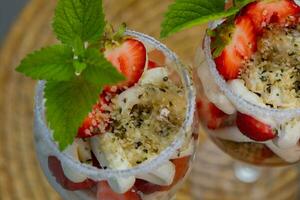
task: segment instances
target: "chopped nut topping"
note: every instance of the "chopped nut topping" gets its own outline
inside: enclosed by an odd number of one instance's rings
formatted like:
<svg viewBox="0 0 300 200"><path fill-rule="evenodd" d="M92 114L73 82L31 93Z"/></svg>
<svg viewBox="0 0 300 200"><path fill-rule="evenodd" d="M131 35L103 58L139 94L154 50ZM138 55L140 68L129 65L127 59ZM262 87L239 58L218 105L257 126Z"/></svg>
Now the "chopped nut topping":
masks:
<svg viewBox="0 0 300 200"><path fill-rule="evenodd" d="M265 31L258 43L258 50L245 64L240 76L245 82L247 88L259 96L263 100L265 104L273 108L293 108L300 107L300 26L282 28L275 25L270 25Z"/></svg>

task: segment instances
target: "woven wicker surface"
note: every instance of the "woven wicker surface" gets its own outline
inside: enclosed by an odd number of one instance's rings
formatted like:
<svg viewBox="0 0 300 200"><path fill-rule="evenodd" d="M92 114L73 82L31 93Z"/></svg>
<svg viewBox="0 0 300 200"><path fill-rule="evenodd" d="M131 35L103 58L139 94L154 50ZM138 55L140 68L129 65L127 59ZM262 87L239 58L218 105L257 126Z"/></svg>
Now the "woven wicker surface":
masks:
<svg viewBox="0 0 300 200"><path fill-rule="evenodd" d="M33 99L35 82L15 72L14 69L21 59L29 52L48 44L54 43L55 39L51 31L50 23L55 5L55 1L39 0L32 0L23 11L8 35L0 51L0 89L1 93L0 100L0 137L0 200L59 200L60 198L47 182L40 170L34 151L32 130L33 116ZM249 191L247 185L237 184L230 170L233 161L224 155L210 143L203 143L200 147L195 167L190 178L177 196L177 200L202 199L240 199L241 195ZM105 10L107 14L107 19L115 25L125 21L130 28L159 38L159 27L163 14L171 0L105 0ZM204 28L199 27L177 34L163 41L180 56L185 63L192 64L194 53L201 42ZM295 192L297 185L298 172L294 169L286 170L277 171L273 190L268 198L282 200L295 198ZM234 193L239 195L235 197L226 194L227 188L233 188Z"/></svg>

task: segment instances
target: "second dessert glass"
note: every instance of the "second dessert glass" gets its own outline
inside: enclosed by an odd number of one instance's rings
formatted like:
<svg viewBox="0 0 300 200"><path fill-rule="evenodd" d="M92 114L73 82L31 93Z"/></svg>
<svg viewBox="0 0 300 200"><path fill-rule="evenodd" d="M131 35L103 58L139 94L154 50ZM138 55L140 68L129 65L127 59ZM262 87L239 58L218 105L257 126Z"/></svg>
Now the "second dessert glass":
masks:
<svg viewBox="0 0 300 200"><path fill-rule="evenodd" d="M206 34L201 48L199 48L195 58L195 62L197 67L198 83L196 83L198 94L197 106L199 110L209 109L219 121L210 121L209 111L206 114L199 112L203 129L218 147L238 161L235 161L233 165L233 171L238 180L246 184L247 191L251 191L251 194L241 199L265 199L269 193L276 180L271 175L275 175L269 167L280 166L287 166L297 163L300 159L300 147L298 143L300 134L296 133L283 135L278 134L272 139L262 141L258 141L245 136L240 130L238 126L243 127L247 126L246 122L237 125L236 119L239 113L246 113L254 118L269 122L277 128L284 124L293 120L298 120L300 116L300 108L286 109L281 109L271 108L254 104L250 97L246 98L232 89L220 74L213 58L211 44L212 39L210 35ZM258 181L262 174L267 184L268 182L268 188L260 184L249 184ZM216 21L209 24L209 29L214 29L224 21ZM228 191L229 193L234 191Z"/></svg>
<svg viewBox="0 0 300 200"><path fill-rule="evenodd" d="M125 198L124 199L168 200L174 198L176 192L180 187L190 170L196 148L198 131L197 126L198 122L194 121L195 105L195 92L189 69L182 64L174 53L165 46L153 38L144 34L128 30L124 34L140 41L146 46L147 52L155 52L148 55L153 62L160 63L162 55L165 57L165 63L166 67L174 72L170 78L177 82L183 88L186 105L183 122L173 142L156 157L148 161L145 161L133 168L116 170L114 169L101 169L88 164L84 164L73 159L70 155L60 152L52 138L51 133L45 122L45 112L43 92L45 83L42 81L38 83L35 100L35 137L36 151L43 171L50 183L61 196L67 200L88 199L93 200ZM164 173L166 169L160 169L166 167L167 162L176 168L175 169L171 183L163 183L159 184L159 173ZM115 181L119 184L126 183L129 179L135 181L133 186L124 192L116 192L111 186ZM85 189L79 188L81 183L86 185ZM65 177L71 177L73 176L75 180L70 181ZM151 181L151 175L155 174L156 179ZM99 197L99 191L103 193ZM76 184L76 178L79 183ZM68 183L61 181L66 180Z"/></svg>

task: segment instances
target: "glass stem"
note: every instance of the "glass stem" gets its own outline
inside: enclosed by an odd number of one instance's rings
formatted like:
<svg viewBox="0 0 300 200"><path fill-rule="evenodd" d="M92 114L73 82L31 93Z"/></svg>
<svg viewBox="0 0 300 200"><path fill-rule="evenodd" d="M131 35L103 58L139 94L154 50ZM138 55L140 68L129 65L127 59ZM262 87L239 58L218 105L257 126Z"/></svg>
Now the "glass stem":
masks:
<svg viewBox="0 0 300 200"><path fill-rule="evenodd" d="M235 162L234 165L234 173L237 179L241 181L242 182L247 183L251 183L256 182L259 178L261 174L261 169L257 167L243 163L239 162Z"/></svg>

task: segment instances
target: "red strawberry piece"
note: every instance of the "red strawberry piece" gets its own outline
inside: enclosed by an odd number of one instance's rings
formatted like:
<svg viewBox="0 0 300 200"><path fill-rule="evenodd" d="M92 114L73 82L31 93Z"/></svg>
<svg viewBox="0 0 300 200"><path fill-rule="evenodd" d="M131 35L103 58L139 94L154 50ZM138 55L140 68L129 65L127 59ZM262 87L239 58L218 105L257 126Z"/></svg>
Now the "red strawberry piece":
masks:
<svg viewBox="0 0 300 200"><path fill-rule="evenodd" d="M186 157L179 158L171 160L175 166L175 175L172 184L168 186L162 186L154 184L148 182L143 180L137 179L134 186L137 190L145 194L150 194L159 191L167 191L169 190L174 186L181 180L183 179L188 171L189 167L190 156L186 156Z"/></svg>
<svg viewBox="0 0 300 200"><path fill-rule="evenodd" d="M225 80L229 80L237 78L242 64L243 59L233 46L227 46L223 51L220 56L215 59L215 61L217 68L219 72L224 78Z"/></svg>
<svg viewBox="0 0 300 200"><path fill-rule="evenodd" d="M54 156L49 156L48 159L48 167L53 176L57 179L56 180L64 189L73 191L78 190L88 189L92 187L96 184L96 182L90 179L86 179L85 181L77 183L73 182L66 177L63 170L60 160Z"/></svg>
<svg viewBox="0 0 300 200"><path fill-rule="evenodd" d="M228 80L238 78L239 72L244 60L248 59L256 51L257 39L257 35L255 27L250 17L246 16L239 16L234 20L234 24L227 24L231 22L226 22L216 30L221 32L215 37L221 37L218 39L216 39L212 42L217 42L221 40L226 43L225 47L219 56L215 60L216 65L218 70L225 80Z"/></svg>
<svg viewBox="0 0 300 200"><path fill-rule="evenodd" d="M78 130L77 137L80 138L86 138L94 136L105 132L105 131L109 126L109 114L105 113L109 110L108 109L111 99L114 95L114 94L106 92L104 92L100 95L99 99L99 102L95 105L93 106L92 110L89 114L84 120L81 126Z"/></svg>
<svg viewBox="0 0 300 200"><path fill-rule="evenodd" d="M147 194L151 194L155 192L162 191L163 191L163 186L151 183L147 181L140 179L136 179L136 181L134 187L137 190L147 195Z"/></svg>
<svg viewBox="0 0 300 200"><path fill-rule="evenodd" d="M230 115L228 115L218 108L212 103L207 100L207 99L203 97L202 99L197 100L197 109L199 116L200 119L204 121L209 129L216 129L222 127L229 116Z"/></svg>
<svg viewBox="0 0 300 200"><path fill-rule="evenodd" d="M151 69L159 67L159 66L156 62L149 60L148 63L148 69Z"/></svg>
<svg viewBox="0 0 300 200"><path fill-rule="evenodd" d="M140 41L133 39L126 39L125 41L118 46L113 48L107 49L106 49L104 53L106 58L123 74L124 74L127 79L121 86L125 86L129 87L137 83L141 76L144 70L146 59L146 49L144 45Z"/></svg>
<svg viewBox="0 0 300 200"><path fill-rule="evenodd" d="M237 115L236 122L237 126L242 133L246 136L256 141L266 141L272 139L276 137L276 134L274 130L271 126L259 121L260 120L258 120L251 116L238 112Z"/></svg>
<svg viewBox="0 0 300 200"><path fill-rule="evenodd" d="M139 194L138 194L132 189L127 192L123 194L120 194L116 193L112 190L107 182L108 181L100 181L99 183L98 181L97 192L97 199L100 200L142 200Z"/></svg>
<svg viewBox="0 0 300 200"><path fill-rule="evenodd" d="M209 103L209 113L210 117L207 125L209 129L215 129L221 126L223 122L228 116L228 115L218 108L212 103Z"/></svg>
<svg viewBox="0 0 300 200"><path fill-rule="evenodd" d="M279 23L283 25L284 25L292 20L296 20L297 19L294 17L299 17L300 11L300 7L296 4L295 4L293 0L264 0L260 1L254 2L248 5L242 10L241 15L246 15L250 16L250 17L254 23L258 31L260 31L266 26L270 23Z"/></svg>
<svg viewBox="0 0 300 200"><path fill-rule="evenodd" d="M256 51L257 43L257 35L255 27L250 17L246 16L238 16L235 20L235 29L233 37L233 42L235 47L238 52L243 58L243 59L247 59Z"/></svg>
<svg viewBox="0 0 300 200"><path fill-rule="evenodd" d="M186 156L186 157L179 158L171 160L175 166L175 175L173 181L173 183L169 186L164 186L165 190L169 190L170 189L174 186L185 177L188 171L190 164L189 166L189 162L191 158L190 156Z"/></svg>

